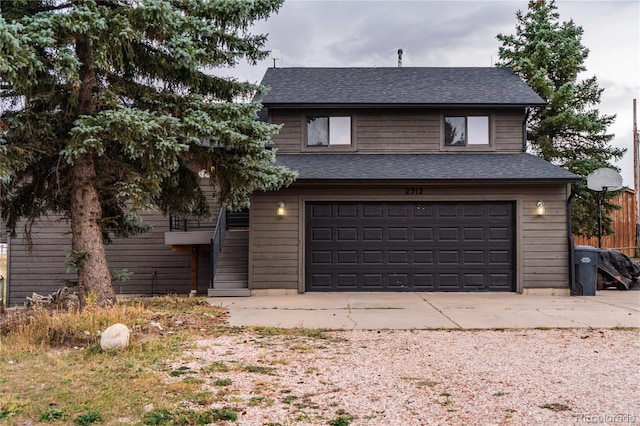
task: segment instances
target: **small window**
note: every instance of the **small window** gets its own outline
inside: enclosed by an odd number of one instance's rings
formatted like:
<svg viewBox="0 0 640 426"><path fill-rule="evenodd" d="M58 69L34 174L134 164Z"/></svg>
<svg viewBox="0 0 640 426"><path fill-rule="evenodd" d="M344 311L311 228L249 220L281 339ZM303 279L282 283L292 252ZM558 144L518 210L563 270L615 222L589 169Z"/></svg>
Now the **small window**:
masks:
<svg viewBox="0 0 640 426"><path fill-rule="evenodd" d="M307 146L346 146L351 145L351 117L344 117L311 116L307 118Z"/></svg>
<svg viewBox="0 0 640 426"><path fill-rule="evenodd" d="M449 116L445 118L445 146L458 146L481 145L489 145L489 116L477 116L455 117Z"/></svg>

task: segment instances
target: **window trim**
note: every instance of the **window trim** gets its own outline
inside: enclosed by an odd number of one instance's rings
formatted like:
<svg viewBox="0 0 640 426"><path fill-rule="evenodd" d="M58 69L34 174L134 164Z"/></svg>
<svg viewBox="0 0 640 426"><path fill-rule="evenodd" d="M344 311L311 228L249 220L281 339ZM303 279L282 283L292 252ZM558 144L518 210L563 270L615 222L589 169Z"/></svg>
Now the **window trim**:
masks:
<svg viewBox="0 0 640 426"><path fill-rule="evenodd" d="M302 141L301 152L323 152L356 151L355 122L355 116L351 113L329 113L322 111L312 111L302 114L301 118L302 126ZM329 145L308 145L308 117L327 117L330 121L331 117L342 118L350 118L350 145L342 144L332 145L329 140Z"/></svg>
<svg viewBox="0 0 640 426"><path fill-rule="evenodd" d="M490 151L495 151L495 113L471 113L464 111L448 111L444 113L441 113L439 122L440 128L440 151L462 151L466 152L481 151L485 152ZM488 144L445 145L445 119L448 117L461 117L465 118L465 122L468 117L488 117Z"/></svg>

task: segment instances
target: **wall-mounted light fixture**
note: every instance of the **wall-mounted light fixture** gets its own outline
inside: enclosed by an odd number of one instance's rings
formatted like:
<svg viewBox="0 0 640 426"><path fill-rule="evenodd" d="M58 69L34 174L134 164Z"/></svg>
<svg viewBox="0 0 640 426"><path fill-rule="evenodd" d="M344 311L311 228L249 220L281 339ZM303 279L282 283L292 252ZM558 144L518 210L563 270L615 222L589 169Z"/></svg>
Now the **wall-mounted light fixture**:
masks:
<svg viewBox="0 0 640 426"><path fill-rule="evenodd" d="M282 217L285 216L285 203L281 201L279 202L278 203L277 211L276 213L278 217Z"/></svg>
<svg viewBox="0 0 640 426"><path fill-rule="evenodd" d="M543 201L538 201L536 205L536 214L539 216L541 216L545 214L545 206Z"/></svg>

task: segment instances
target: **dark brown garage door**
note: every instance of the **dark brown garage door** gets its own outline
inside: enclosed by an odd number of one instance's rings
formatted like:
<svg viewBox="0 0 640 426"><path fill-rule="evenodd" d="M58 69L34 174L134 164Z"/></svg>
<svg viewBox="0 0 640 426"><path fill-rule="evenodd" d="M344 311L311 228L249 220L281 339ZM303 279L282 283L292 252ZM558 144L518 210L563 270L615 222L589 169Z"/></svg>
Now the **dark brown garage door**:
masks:
<svg viewBox="0 0 640 426"><path fill-rule="evenodd" d="M306 291L514 291L514 203L508 202L307 202L306 207Z"/></svg>

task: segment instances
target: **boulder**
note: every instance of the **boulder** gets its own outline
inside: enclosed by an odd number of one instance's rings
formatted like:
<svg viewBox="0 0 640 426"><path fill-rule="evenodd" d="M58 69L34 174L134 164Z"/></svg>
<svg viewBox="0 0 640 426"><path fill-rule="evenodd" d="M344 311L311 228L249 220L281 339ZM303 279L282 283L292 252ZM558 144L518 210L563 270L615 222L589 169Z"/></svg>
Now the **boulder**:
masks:
<svg viewBox="0 0 640 426"><path fill-rule="evenodd" d="M121 350L129 347L130 333L129 329L125 324L117 323L109 327L102 332L100 342L101 348L104 350Z"/></svg>

